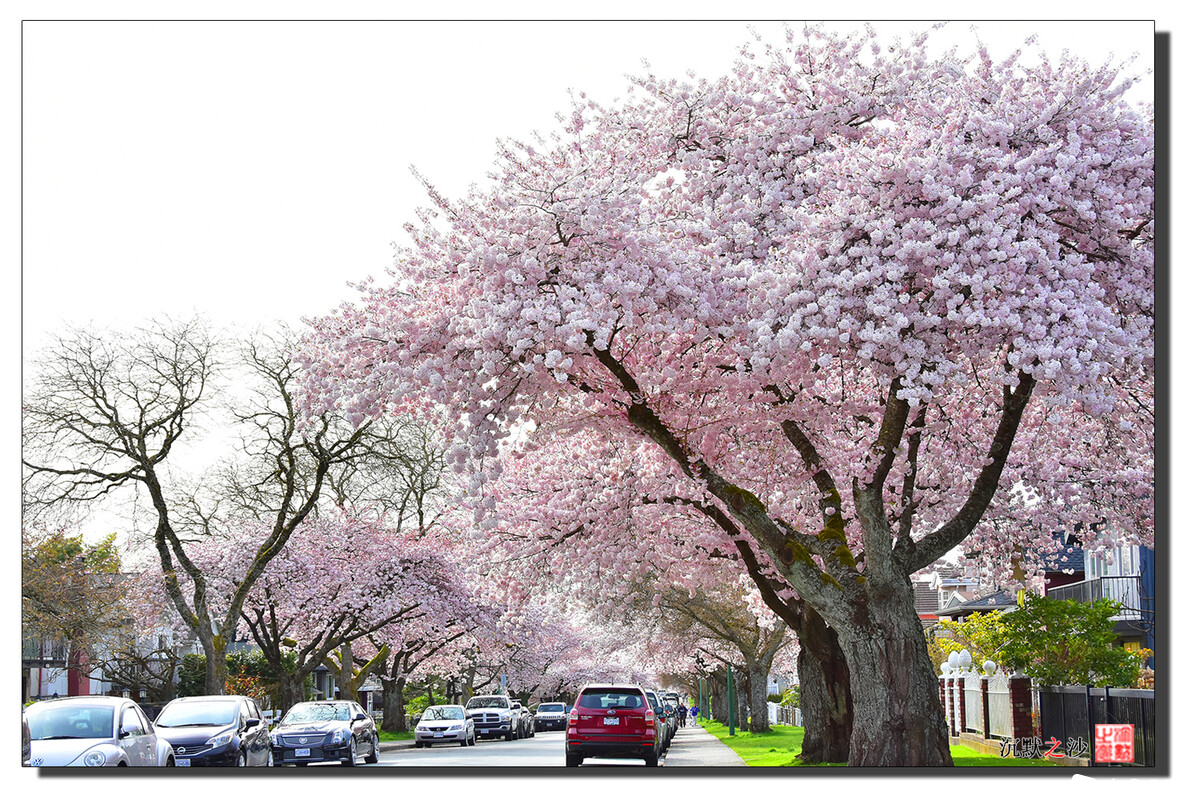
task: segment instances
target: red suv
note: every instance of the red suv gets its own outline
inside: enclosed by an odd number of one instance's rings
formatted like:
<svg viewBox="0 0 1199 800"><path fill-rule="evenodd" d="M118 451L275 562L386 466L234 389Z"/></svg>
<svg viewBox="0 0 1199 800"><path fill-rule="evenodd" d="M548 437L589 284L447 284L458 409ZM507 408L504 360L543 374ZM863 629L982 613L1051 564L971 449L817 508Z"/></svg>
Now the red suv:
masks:
<svg viewBox="0 0 1199 800"><path fill-rule="evenodd" d="M583 688L569 713L565 749L566 767L578 767L586 757L643 759L647 766L658 766L662 732L653 708L642 688L636 685L589 684Z"/></svg>

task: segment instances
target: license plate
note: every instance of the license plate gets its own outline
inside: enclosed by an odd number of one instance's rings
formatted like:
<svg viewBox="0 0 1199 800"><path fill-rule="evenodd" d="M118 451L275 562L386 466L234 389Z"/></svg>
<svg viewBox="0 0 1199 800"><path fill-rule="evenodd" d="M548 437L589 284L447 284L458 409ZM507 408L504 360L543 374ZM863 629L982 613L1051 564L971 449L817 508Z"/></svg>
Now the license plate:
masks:
<svg viewBox="0 0 1199 800"><path fill-rule="evenodd" d="M181 767L190 767L190 758L183 758L179 759L176 759L176 766Z"/></svg>
<svg viewBox="0 0 1199 800"><path fill-rule="evenodd" d="M618 717L605 717L603 723L605 725L618 725L620 721Z"/></svg>
<svg viewBox="0 0 1199 800"><path fill-rule="evenodd" d="M309 757L311 752L309 748L297 748L295 751L295 757Z"/></svg>
<svg viewBox="0 0 1199 800"><path fill-rule="evenodd" d="M435 738L440 738L445 736L445 734L443 733L436 733L434 734Z"/></svg>
<svg viewBox="0 0 1199 800"><path fill-rule="evenodd" d="M483 734L490 734L490 729L482 729L480 732Z"/></svg>

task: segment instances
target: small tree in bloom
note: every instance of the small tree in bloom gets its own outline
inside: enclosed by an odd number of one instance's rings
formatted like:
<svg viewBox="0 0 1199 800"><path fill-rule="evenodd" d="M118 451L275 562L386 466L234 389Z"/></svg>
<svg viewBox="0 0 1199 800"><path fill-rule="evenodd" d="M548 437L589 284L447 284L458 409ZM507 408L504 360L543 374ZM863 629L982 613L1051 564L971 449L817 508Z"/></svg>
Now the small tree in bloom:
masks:
<svg viewBox="0 0 1199 800"><path fill-rule="evenodd" d="M460 447L449 456L480 487L500 470L500 446L515 425L591 427L605 437L655 447L656 497L702 498L743 527L788 585L836 631L850 669L855 716L849 759L852 765L951 765L947 735L908 576L960 544L1010 554L1013 529L1045 532L1105 517L1128 536L1152 541L1154 151L1152 117L1128 106L1113 66L1092 67L1069 55L1023 67L1015 56L997 62L983 46L970 59L928 54L923 37L883 46L871 33L841 38L807 27L780 47L749 49L730 75L713 81L640 77L628 99L608 108L582 98L556 137L503 144L493 184L455 203L430 190L436 208L410 229L415 244L399 254L393 287L366 287L364 299L320 321L307 349L307 410L342 409L353 422L420 398L460 411ZM478 491L477 519L490 525L495 500ZM1025 525L996 527L987 513L997 511Z"/></svg>
<svg viewBox="0 0 1199 800"><path fill-rule="evenodd" d="M436 552L413 540L400 538L386 528L336 514L309 519L267 566L241 605L241 620L279 682L282 709L302 700L304 679L347 645L440 603L439 597L456 579ZM197 547L192 559L210 576L207 586L210 604L220 609L228 602L248 561L254 558L262 533L258 524L248 524L228 537L210 540Z"/></svg>

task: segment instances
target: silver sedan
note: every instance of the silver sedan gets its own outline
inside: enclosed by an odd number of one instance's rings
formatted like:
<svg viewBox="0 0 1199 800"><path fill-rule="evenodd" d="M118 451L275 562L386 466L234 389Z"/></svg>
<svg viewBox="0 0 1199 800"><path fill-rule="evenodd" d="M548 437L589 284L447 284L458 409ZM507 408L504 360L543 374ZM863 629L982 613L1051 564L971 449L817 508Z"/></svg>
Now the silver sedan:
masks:
<svg viewBox="0 0 1199 800"><path fill-rule="evenodd" d="M68 766L174 766L174 758L170 745L156 736L154 727L139 706L130 699L102 696L80 696L37 702L25 711L30 729L31 749L30 765L37 767Z"/></svg>
<svg viewBox="0 0 1199 800"><path fill-rule="evenodd" d="M466 713L462 705L438 705L428 707L416 725L415 736L416 747L431 747L434 743L446 742L451 743L456 742L463 746L474 745L476 741L474 722Z"/></svg>

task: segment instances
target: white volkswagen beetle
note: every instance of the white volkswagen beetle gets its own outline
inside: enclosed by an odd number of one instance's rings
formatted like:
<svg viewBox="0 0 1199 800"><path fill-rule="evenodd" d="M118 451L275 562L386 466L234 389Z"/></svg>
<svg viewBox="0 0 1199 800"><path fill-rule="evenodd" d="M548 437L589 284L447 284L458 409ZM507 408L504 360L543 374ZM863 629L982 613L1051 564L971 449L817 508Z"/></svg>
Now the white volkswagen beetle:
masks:
<svg viewBox="0 0 1199 800"><path fill-rule="evenodd" d="M130 699L102 696L79 696L37 702L25 710L30 730L31 746L30 766L38 767L77 766L174 766L174 757L169 743L157 737L152 724L140 707Z"/></svg>

